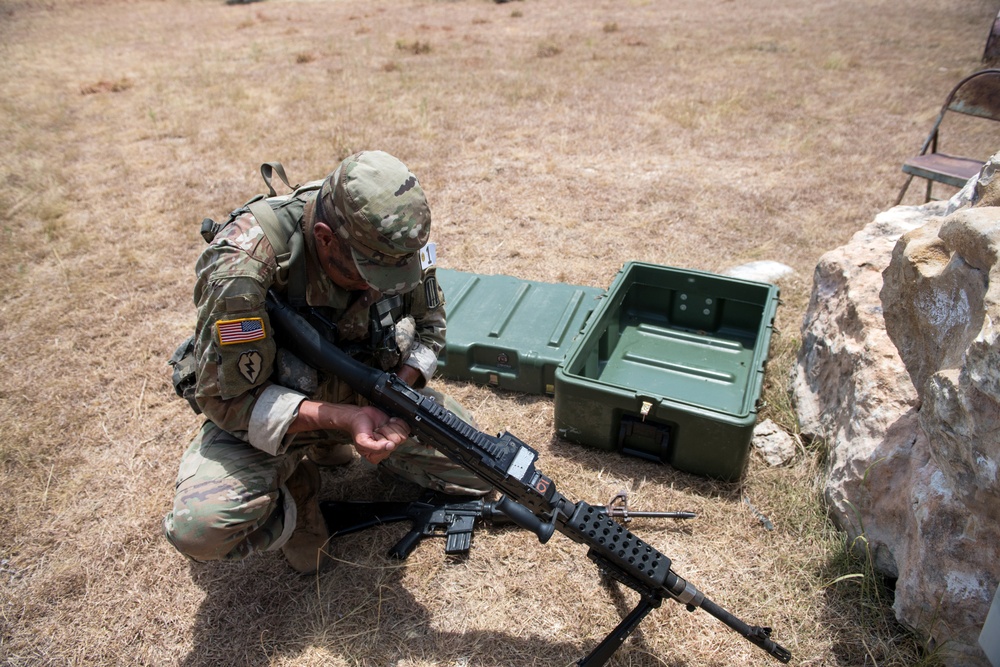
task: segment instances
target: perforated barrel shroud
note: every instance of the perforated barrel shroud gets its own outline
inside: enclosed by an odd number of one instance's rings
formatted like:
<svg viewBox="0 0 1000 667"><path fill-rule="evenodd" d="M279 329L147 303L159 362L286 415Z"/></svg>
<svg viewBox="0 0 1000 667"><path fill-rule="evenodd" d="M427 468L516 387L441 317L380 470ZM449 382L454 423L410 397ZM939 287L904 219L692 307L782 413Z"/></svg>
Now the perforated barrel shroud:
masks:
<svg viewBox="0 0 1000 667"><path fill-rule="evenodd" d="M602 560L608 561L632 575L635 580L628 585L639 583L648 588L648 594L653 595L657 590L662 589L671 570L671 560L649 544L646 544L602 510L594 507L583 501L579 501L573 516L565 524L567 530L578 533L582 539L576 540L585 543L595 540L607 550L601 550L593 546L587 555L600 565ZM607 572L613 575L615 570L611 569Z"/></svg>

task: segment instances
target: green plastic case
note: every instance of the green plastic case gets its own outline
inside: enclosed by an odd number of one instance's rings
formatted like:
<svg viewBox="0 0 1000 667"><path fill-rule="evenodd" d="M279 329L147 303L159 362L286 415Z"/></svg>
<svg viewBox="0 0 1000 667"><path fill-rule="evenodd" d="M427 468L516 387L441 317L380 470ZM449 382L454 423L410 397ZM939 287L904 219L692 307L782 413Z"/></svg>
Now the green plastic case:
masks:
<svg viewBox="0 0 1000 667"><path fill-rule="evenodd" d="M553 394L555 369L563 362L576 337L604 294L604 289L528 281L502 275L482 275L437 268L437 278L445 295L447 318L446 348L439 357L438 373L443 376L533 394Z"/></svg>
<svg viewBox="0 0 1000 667"><path fill-rule="evenodd" d="M728 480L741 478L747 462L779 296L778 286L712 274L630 261L619 273L555 375L554 393L556 430L560 437L591 447L617 451L669 464L682 471Z"/></svg>

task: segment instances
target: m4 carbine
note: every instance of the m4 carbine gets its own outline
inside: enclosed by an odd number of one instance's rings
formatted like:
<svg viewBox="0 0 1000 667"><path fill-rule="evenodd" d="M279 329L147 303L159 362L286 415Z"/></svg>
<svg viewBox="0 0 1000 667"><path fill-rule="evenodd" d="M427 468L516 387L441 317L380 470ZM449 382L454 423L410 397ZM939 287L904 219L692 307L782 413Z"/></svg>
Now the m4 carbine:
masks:
<svg viewBox="0 0 1000 667"><path fill-rule="evenodd" d="M495 504L512 522L536 535L545 544L557 530L576 542L589 546L587 555L603 572L641 595L638 605L590 654L576 663L582 667L597 667L605 664L646 615L666 597L685 605L690 612L699 607L784 664L792 658L789 651L771 639L771 628L749 625L709 599L671 569L671 560L630 532L601 509L582 501L573 502L557 492L554 482L534 467L538 452L508 432L493 437L474 428L447 409L412 388L394 375L363 365L326 340L307 321L269 292L266 305L272 322L284 335L283 342L310 364L345 381L352 389L388 414L405 420L412 433L505 494Z"/></svg>

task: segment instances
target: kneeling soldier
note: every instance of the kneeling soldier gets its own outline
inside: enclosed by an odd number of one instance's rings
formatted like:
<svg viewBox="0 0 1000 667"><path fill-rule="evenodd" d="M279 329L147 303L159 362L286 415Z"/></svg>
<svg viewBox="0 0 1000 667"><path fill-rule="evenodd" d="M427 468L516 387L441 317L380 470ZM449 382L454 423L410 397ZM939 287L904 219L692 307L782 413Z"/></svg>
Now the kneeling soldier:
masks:
<svg viewBox="0 0 1000 667"><path fill-rule="evenodd" d="M319 466L348 464L356 454L426 488L459 495L485 495L489 486L432 449L408 438L409 426L369 405L336 377L325 377L282 346L271 327L264 303L268 289L325 323L337 343L426 393L444 343L445 313L433 266L420 260L430 232L431 214L421 185L403 163L384 152L370 151L349 156L325 180L302 187L289 196L254 200L208 232L210 245L197 261L194 299L198 313L193 349L195 374L193 400L208 419L180 461L173 508L163 521L166 538L182 553L197 561L241 559L257 551L281 549L292 567L303 573L314 572L321 564L321 550L329 535L318 506ZM445 406L472 421L456 402L437 393Z"/></svg>

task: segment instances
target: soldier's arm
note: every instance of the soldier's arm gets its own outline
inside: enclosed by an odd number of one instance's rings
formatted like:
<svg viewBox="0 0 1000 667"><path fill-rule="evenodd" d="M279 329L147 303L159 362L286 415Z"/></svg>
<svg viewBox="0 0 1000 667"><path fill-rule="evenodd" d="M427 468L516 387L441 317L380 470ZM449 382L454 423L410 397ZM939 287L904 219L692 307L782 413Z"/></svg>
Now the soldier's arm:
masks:
<svg viewBox="0 0 1000 667"><path fill-rule="evenodd" d="M292 441L287 429L297 416L299 406L306 396L270 382L276 354L276 346L264 303L266 291L273 282L276 268L269 242L250 214L239 217L221 231L201 256L196 267L197 278L194 295L197 314L195 351L197 363L196 399L204 414L222 429L271 454L282 453Z"/></svg>
<svg viewBox="0 0 1000 667"><path fill-rule="evenodd" d="M362 456L372 463L377 463L385 458L408 437L409 427L405 422L395 417L391 418L379 409L374 407L361 407L306 400L300 404L295 420L288 427L288 434L316 430L338 430L350 433L356 448Z"/></svg>
<svg viewBox="0 0 1000 667"><path fill-rule="evenodd" d="M197 336L195 348L198 363L196 399L205 415L224 430L271 454L278 454L291 443L285 436L300 404L306 396L269 382L274 365L276 347L267 314L263 306L263 287L258 280L248 277L221 277L199 284L196 294L198 309Z"/></svg>
<svg viewBox="0 0 1000 667"><path fill-rule="evenodd" d="M373 463L385 457L409 433L405 423L394 421L377 409L310 401L305 395L269 381L277 352L269 319L264 306L264 282L257 278L238 274L250 271L253 267L241 262L238 271L222 263L223 268L198 285L196 292L199 314L196 354L199 361L197 399L205 415L223 429L245 440L253 446L271 454L280 454L291 444L296 433L318 430L339 430L350 434L358 451Z"/></svg>
<svg viewBox="0 0 1000 667"><path fill-rule="evenodd" d="M436 372L438 356L445 346L446 318L444 296L437 281L435 267L431 265L424 273L423 280L408 297L409 313L414 319L415 327L415 341L409 356L403 363L397 374L410 385L419 388L428 382Z"/></svg>

